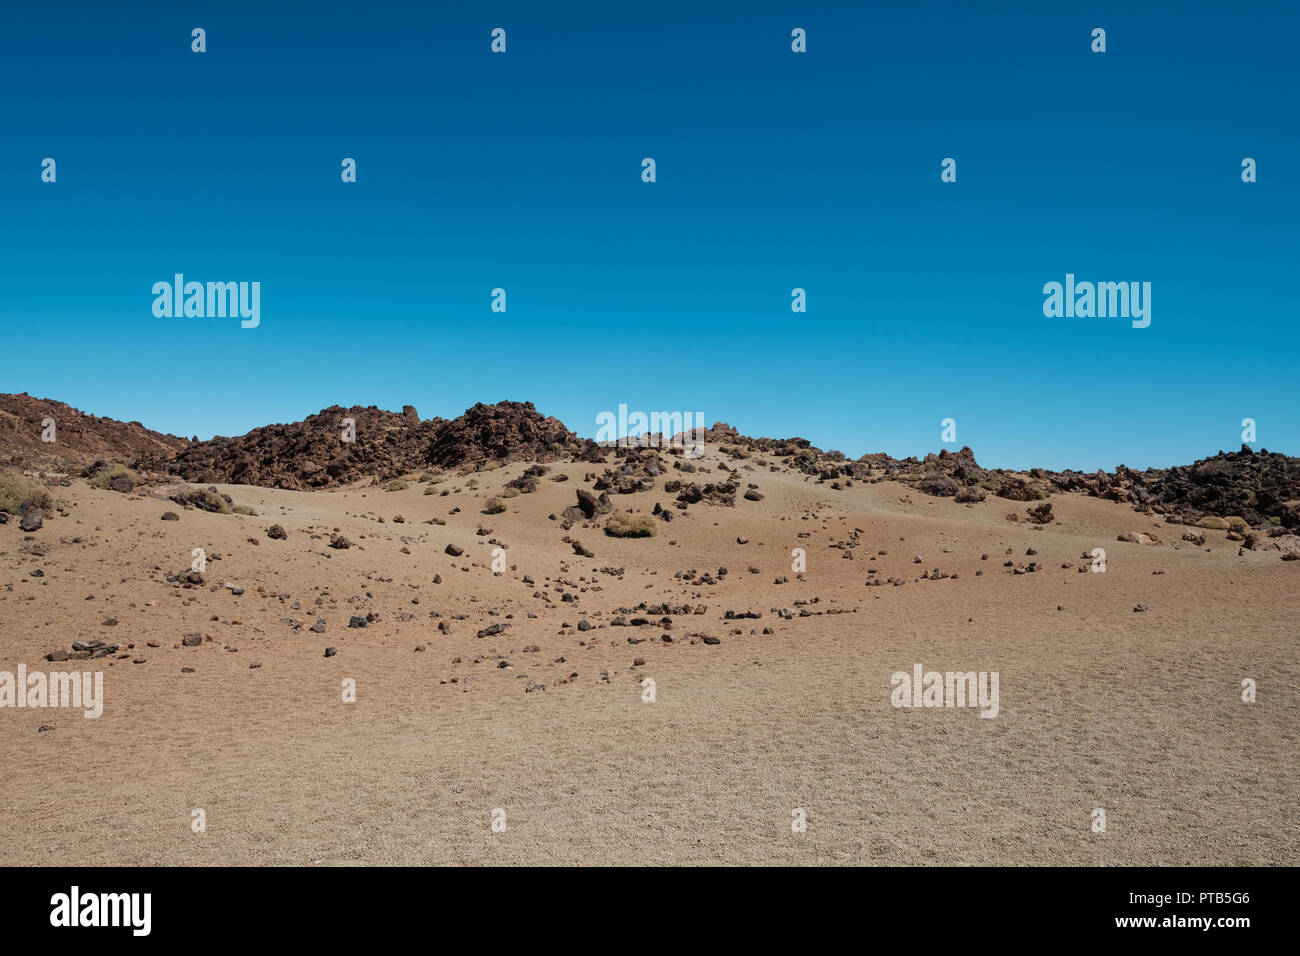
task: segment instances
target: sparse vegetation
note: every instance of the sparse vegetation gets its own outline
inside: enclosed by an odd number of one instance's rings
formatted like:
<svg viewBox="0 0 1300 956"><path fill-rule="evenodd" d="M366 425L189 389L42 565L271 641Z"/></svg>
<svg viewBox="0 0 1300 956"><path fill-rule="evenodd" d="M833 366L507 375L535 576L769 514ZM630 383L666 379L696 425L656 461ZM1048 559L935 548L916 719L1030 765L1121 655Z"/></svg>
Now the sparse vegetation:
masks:
<svg viewBox="0 0 1300 956"><path fill-rule="evenodd" d="M394 479L383 486L383 491L394 492L406 490L409 486L405 480L399 479Z"/></svg>
<svg viewBox="0 0 1300 956"><path fill-rule="evenodd" d="M520 493L519 489L514 487L507 487L502 491L501 496L504 498L512 498L518 496Z"/></svg>
<svg viewBox="0 0 1300 956"><path fill-rule="evenodd" d="M498 514L506 511L507 505L498 498L493 497L487 500L481 513L488 514Z"/></svg>
<svg viewBox="0 0 1300 956"><path fill-rule="evenodd" d="M1228 531L1230 527L1228 521L1223 518L1215 516L1204 516L1196 522L1196 526L1203 529Z"/></svg>
<svg viewBox="0 0 1300 956"><path fill-rule="evenodd" d="M226 514L231 513L232 509L229 502L220 494L209 489L193 488L173 496L172 500L184 505L195 507L209 512Z"/></svg>
<svg viewBox="0 0 1300 956"><path fill-rule="evenodd" d="M655 535L657 530L655 521L652 517L644 515L630 515L622 513L614 513L608 518L605 528L606 535L617 537L650 537Z"/></svg>
<svg viewBox="0 0 1300 956"><path fill-rule="evenodd" d="M256 516L255 510L249 506L240 504L242 505L235 505L232 509L234 513L250 516Z"/></svg>
<svg viewBox="0 0 1300 956"><path fill-rule="evenodd" d="M118 487L114 490L130 491L141 479L137 473L121 465L104 465L88 477L88 484L97 489L106 490L113 488L115 481ZM121 479L126 479L124 483Z"/></svg>
<svg viewBox="0 0 1300 956"><path fill-rule="evenodd" d="M53 505L52 499L47 490L28 481L16 471L0 470L0 510L17 515L29 510L48 511Z"/></svg>

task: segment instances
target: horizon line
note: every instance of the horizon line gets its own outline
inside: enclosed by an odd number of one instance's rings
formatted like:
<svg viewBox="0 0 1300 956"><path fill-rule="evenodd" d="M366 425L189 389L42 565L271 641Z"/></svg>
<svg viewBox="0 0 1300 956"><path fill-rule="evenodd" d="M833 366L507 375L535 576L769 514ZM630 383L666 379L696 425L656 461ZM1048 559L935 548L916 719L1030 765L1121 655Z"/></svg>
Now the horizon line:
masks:
<svg viewBox="0 0 1300 956"><path fill-rule="evenodd" d="M884 455L896 461L914 460L923 464L927 455L946 452L953 456L968 448L980 468L992 471L1028 472L1035 469L1059 473L1096 474L1098 470L1114 474L1121 468L1139 473L1150 471L1166 471L1173 468L1186 467L1207 459L1248 450L1253 454L1279 454L1289 459L1298 457L1242 441L1240 448L1227 451L1221 447L1216 451L1205 453L1189 462L1133 468L1121 462L1108 468L1084 469L1070 467L1054 468L1038 465L1020 467L988 464L980 461L973 447L967 441L960 444L940 442L936 450L899 457L885 450L867 451L854 457L836 448L823 447L801 435L776 436L748 434L729 422L718 420L705 430L711 430L721 425L733 429L741 439L777 441L802 441L823 454L837 452L844 455L846 461L858 461L870 455ZM372 409L396 416L404 414L401 410L394 411L376 404L345 406L337 403L312 411L297 419L269 422L254 426L239 434L225 434L215 430L209 438L188 437L158 430L137 419L121 419L88 411L56 398L36 396L23 392L0 393L0 397L10 396L63 404L85 416L116 421L123 424L135 424L151 432L180 440L191 445L209 443L218 438L233 439L243 438L260 429L298 424L331 408L349 409L358 408ZM503 399L492 402L477 401L467 406L459 415L449 418L438 415L426 418L420 417L415 405L402 405L416 409L416 421L422 424L439 420L449 422L462 417L476 406L495 407L508 402L530 406L542 416L557 420L580 440L589 440L604 448L618 447L619 440L599 442L593 437L580 434L558 416L544 414L532 400ZM644 431L622 437L635 438L655 434L665 439L675 437ZM683 418L692 413L678 412ZM660 412L654 414L675 414Z"/></svg>

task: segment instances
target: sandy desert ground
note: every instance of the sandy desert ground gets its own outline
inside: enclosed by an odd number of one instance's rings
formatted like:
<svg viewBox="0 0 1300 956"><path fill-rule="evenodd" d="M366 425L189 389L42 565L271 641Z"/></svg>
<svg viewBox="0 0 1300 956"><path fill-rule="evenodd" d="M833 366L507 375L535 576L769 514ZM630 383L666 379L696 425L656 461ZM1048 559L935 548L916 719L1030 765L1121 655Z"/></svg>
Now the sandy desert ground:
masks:
<svg viewBox="0 0 1300 956"><path fill-rule="evenodd" d="M0 864L23 864L1299 864L1300 564L1239 548L1215 530L1201 548L1126 505L1071 494L1053 497L1057 521L1041 527L1005 519L1026 505L996 498L965 506L887 481L834 491L797 474L724 459L767 497L728 508L696 504L648 539L610 539L595 520L570 530L595 557L575 555L556 520L593 464L555 463L536 493L510 498L503 514L480 511L525 464L441 481L449 496L367 486L312 492L219 486L257 516L184 510L153 495L93 489L80 479L57 491L68 513L25 535L14 520L0 528L0 670L103 670L104 716L65 710L0 709ZM983 720L976 710L891 707L891 675L919 663L928 669L998 671L1000 714ZM120 657L47 664L54 646L95 639L121 644ZM708 608L652 624L611 625L643 601ZM166 576L189 567L194 547L209 555L204 585L174 586ZM1107 573L1079 573L1083 553L1105 547ZM613 496L615 507L645 511L664 495ZM1154 530L1163 546L1120 543L1117 534ZM493 575L490 538L506 544L509 569ZM866 587L871 567L905 586ZM791 549L807 549L807 573L791 573ZM1242 703L1241 680L1258 681L1258 701ZM1106 810L1106 833L1091 831L1093 808ZM1012 574L1005 562L1042 564L1036 573ZM344 551L327 546L336 529L355 544ZM792 832L793 809L806 811L807 832ZM378 614L366 628L348 628L351 615ZM356 702L342 701L343 679L355 679ZM194 808L206 812L206 832L191 830ZM642 702L644 677L655 681L655 702ZM200 632L211 640L181 647L182 635ZM935 567L955 577L920 579Z"/></svg>

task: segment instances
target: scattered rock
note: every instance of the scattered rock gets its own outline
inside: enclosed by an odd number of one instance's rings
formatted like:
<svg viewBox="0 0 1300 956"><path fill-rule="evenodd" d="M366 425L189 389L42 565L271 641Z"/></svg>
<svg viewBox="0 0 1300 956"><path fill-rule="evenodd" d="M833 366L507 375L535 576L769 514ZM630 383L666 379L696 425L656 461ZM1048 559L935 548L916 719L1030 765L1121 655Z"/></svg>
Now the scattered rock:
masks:
<svg viewBox="0 0 1300 956"><path fill-rule="evenodd" d="M1117 535L1117 540L1123 542L1152 546L1159 546L1162 542L1157 536L1145 533L1135 532L1129 532Z"/></svg>

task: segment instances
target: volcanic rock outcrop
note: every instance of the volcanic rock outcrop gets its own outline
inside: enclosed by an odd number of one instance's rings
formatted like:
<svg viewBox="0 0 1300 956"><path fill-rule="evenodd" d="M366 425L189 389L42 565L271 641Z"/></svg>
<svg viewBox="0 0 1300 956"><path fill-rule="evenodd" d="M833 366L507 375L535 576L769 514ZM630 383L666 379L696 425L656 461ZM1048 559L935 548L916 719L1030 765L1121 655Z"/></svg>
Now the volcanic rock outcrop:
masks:
<svg viewBox="0 0 1300 956"><path fill-rule="evenodd" d="M73 470L72 465L83 465L96 459L131 460L144 455L167 457L191 444L186 439L153 431L136 422L124 422L88 414L61 402L35 398L25 393L0 395L0 462L21 467L39 467L54 470ZM51 443L42 439L47 432L47 421L52 422Z"/></svg>

